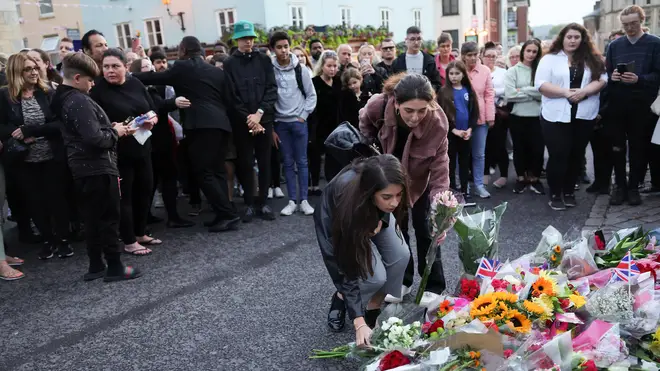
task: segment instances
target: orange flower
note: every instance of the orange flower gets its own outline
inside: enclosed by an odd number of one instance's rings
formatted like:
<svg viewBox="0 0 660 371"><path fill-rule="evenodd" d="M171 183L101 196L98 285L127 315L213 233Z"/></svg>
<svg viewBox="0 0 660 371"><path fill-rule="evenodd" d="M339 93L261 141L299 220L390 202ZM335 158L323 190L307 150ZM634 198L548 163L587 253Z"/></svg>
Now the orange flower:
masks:
<svg viewBox="0 0 660 371"><path fill-rule="evenodd" d="M559 254L560 252L561 254L561 246L557 245L553 248L553 250L554 252Z"/></svg>
<svg viewBox="0 0 660 371"><path fill-rule="evenodd" d="M439 307L439 312L445 314L446 314L452 311L453 310L453 306L452 306L450 301L448 300L446 300L442 302Z"/></svg>
<svg viewBox="0 0 660 371"><path fill-rule="evenodd" d="M551 261L555 262L557 261L557 257L554 253L552 256L551 254Z"/></svg>
<svg viewBox="0 0 660 371"><path fill-rule="evenodd" d="M475 360L475 367L479 367L480 365L480 364L479 360Z"/></svg>
<svg viewBox="0 0 660 371"><path fill-rule="evenodd" d="M539 296L543 294L546 294L550 296L555 296L553 282L550 280L542 277L538 279L535 282L532 287L534 296Z"/></svg>

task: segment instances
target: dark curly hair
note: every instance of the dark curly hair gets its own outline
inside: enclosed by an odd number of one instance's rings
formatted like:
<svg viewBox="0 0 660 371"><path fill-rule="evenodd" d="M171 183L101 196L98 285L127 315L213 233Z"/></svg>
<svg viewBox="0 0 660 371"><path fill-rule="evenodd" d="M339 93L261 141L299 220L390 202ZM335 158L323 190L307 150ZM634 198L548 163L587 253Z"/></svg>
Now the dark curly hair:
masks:
<svg viewBox="0 0 660 371"><path fill-rule="evenodd" d="M577 23L572 23L567 25L561 30L556 38L553 42L548 53L556 54L563 50L563 44L566 34L571 30L578 31L581 35L581 40L580 44L573 55L573 62L585 66L585 65L590 69L592 81L597 81L605 71L605 66L600 53L594 46L590 36L585 27Z"/></svg>

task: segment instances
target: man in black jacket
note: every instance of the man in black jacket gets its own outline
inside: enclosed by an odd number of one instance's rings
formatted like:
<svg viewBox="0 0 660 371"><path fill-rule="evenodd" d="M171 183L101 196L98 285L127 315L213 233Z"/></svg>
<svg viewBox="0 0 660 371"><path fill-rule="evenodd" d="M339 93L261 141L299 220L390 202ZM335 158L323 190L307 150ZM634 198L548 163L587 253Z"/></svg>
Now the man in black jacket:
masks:
<svg viewBox="0 0 660 371"><path fill-rule="evenodd" d="M205 224L211 232L219 232L237 228L239 220L229 199L224 163L230 134L232 130L226 111L229 100L227 82L223 71L205 62L202 57L203 49L198 39L192 36L185 36L179 46L179 59L171 68L161 72L147 72L132 74L146 85L171 85L178 95L187 97L191 107L181 110L181 115L184 134L188 142L187 149L191 161L192 171L197 182L216 214L213 220Z"/></svg>
<svg viewBox="0 0 660 371"><path fill-rule="evenodd" d="M68 157L68 164L72 174L80 201L86 232L88 254L90 261L89 271L84 276L85 282L104 277L104 281L108 282L132 279L140 276L142 272L132 267L123 265L120 259L120 254L118 230L120 215L120 195L116 148L119 137L130 135L135 131L120 123L111 124L106 113L87 95L93 84L93 79L99 72L97 65L93 59L82 53L66 55L63 61L64 82L58 87L51 103L52 110L62 123L62 134ZM103 254L107 265L103 262Z"/></svg>
<svg viewBox="0 0 660 371"><path fill-rule="evenodd" d="M267 205L267 192L271 182L271 159L273 126L275 107L278 97L274 71L271 59L264 54L253 50L253 45L256 35L252 22L240 21L235 24L233 39L237 41L238 50L224 62L224 70L227 74L232 90L234 109L232 115L233 137L237 152L236 174L244 190L244 200L247 207L242 221L250 222L256 213L266 220L275 220L275 215L271 207ZM259 170L258 178L259 188L259 196L255 203L255 189L253 167L255 154Z"/></svg>
<svg viewBox="0 0 660 371"><path fill-rule="evenodd" d="M423 43L423 39L421 31L418 27L412 26L407 29L407 34L406 41L407 49L406 53L399 56L394 62L392 66L392 70L394 74L405 71L413 73L417 73L425 75L430 81L436 91L439 92L441 85L440 76L436 66L435 61L433 56L422 51L421 47Z"/></svg>

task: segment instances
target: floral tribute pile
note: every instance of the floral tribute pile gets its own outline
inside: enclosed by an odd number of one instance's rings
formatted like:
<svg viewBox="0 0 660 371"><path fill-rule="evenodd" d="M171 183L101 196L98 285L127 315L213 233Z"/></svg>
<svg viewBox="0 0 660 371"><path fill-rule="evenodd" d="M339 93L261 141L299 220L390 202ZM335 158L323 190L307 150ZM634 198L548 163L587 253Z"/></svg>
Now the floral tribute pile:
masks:
<svg viewBox="0 0 660 371"><path fill-rule="evenodd" d="M551 226L544 230L535 251L511 261L500 263L497 256L499 226L506 204L494 209L469 214L463 210L453 226L459 233L461 257L465 271L455 291L423 309L411 303L390 305L384 308L372 336L371 347L364 349L351 344L329 351L314 350L311 358L360 357L365 361L362 370L370 371L451 370L525 371L530 370L587 371L604 370L660 370L660 266L660 248L655 241L660 235L660 228L646 233L640 227L617 231L606 245L601 231L576 233L564 236ZM443 208L438 203L433 208ZM444 214L437 211L432 215Z"/></svg>

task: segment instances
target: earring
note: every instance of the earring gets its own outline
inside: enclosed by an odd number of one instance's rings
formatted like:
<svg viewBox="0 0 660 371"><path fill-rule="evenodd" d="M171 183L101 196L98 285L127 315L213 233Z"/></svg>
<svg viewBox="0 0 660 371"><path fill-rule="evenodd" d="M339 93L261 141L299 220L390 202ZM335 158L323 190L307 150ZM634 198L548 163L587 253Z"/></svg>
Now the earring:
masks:
<svg viewBox="0 0 660 371"><path fill-rule="evenodd" d="M394 110L396 111L395 112L397 116L400 116L400 112L398 108Z"/></svg>

